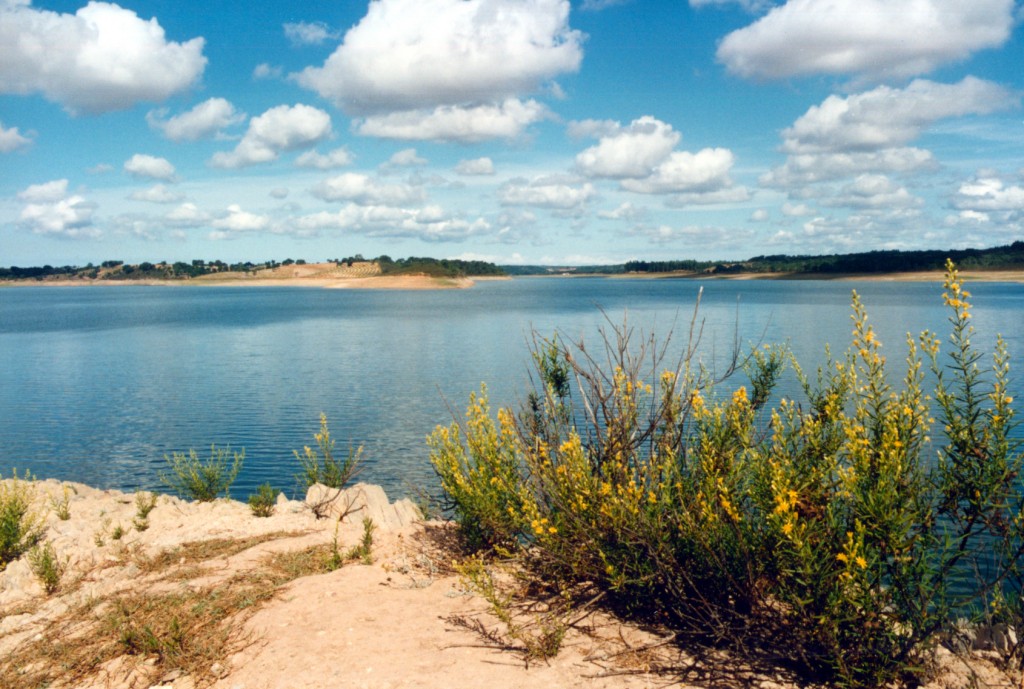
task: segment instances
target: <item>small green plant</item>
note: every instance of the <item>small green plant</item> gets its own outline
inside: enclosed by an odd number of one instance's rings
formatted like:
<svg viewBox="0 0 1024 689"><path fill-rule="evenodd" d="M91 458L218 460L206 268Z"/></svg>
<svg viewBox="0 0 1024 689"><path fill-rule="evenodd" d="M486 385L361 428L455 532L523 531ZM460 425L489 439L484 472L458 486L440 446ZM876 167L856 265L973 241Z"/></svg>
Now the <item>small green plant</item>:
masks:
<svg viewBox="0 0 1024 689"><path fill-rule="evenodd" d="M344 488L361 470L361 459L362 447L350 451L344 460L337 460L334 455L335 441L331 438L326 416L323 412L320 417L320 431L314 435L317 447L313 448L305 446L301 455L297 450L293 452L302 470L296 477L299 487L310 497L309 489L315 485L326 486L307 501L307 505L318 519L326 517L331 511L335 502L341 495Z"/></svg>
<svg viewBox="0 0 1024 689"><path fill-rule="evenodd" d="M373 535L376 529L374 522L370 517L364 517L362 521L363 528L363 532L360 543L349 551L347 555L347 559L359 559L364 565L369 565L373 563L372 554L372 549L374 541Z"/></svg>
<svg viewBox="0 0 1024 689"><path fill-rule="evenodd" d="M249 496L248 503L253 515L257 517L264 518L270 517L274 512L276 504L276 498L278 493L269 482L259 486L256 492Z"/></svg>
<svg viewBox="0 0 1024 689"><path fill-rule="evenodd" d="M125 534L125 530L123 526L118 524L113 527L110 535L111 535L112 540L117 541L121 540Z"/></svg>
<svg viewBox="0 0 1024 689"><path fill-rule="evenodd" d="M69 502L70 504L70 490L68 486L64 484L61 497L51 499L51 505L56 515L61 521L65 521L69 520L71 516Z"/></svg>
<svg viewBox="0 0 1024 689"><path fill-rule="evenodd" d="M58 591L67 565L67 560L59 558L51 542L45 542L34 546L29 550L27 555L31 570L42 586L47 595L51 595Z"/></svg>
<svg viewBox="0 0 1024 689"><path fill-rule="evenodd" d="M335 440L331 438L326 415L322 413L320 417L320 431L314 435L317 448L306 446L301 454L297 451L293 452L301 467L301 471L297 478L305 490L315 484L321 484L333 489L341 489L350 482L361 469L360 461L363 447L351 449L344 460L337 459L334 454Z"/></svg>
<svg viewBox="0 0 1024 689"><path fill-rule="evenodd" d="M339 543L339 530L341 521L340 519L335 522L332 541L330 545L330 553L325 563L325 567L327 571L332 572L340 568L344 563L345 559L340 550Z"/></svg>
<svg viewBox="0 0 1024 689"><path fill-rule="evenodd" d="M34 482L30 474L26 473L24 479L19 478L15 470L11 479L0 481L0 571L6 568L7 564L18 558L41 541L45 528L42 515L34 508L36 493Z"/></svg>
<svg viewBox="0 0 1024 689"><path fill-rule="evenodd" d="M170 457L164 457L171 472L160 475L161 479L180 496L201 502L213 501L222 493L227 497L231 486L242 466L245 454L244 449L240 452L232 453L229 448L221 448L211 445L211 456L206 462L201 461L194 450L189 450L188 454L175 453Z"/></svg>
<svg viewBox="0 0 1024 689"><path fill-rule="evenodd" d="M147 530L150 526L149 519L149 514L155 509L157 501L157 494L144 491L140 491L135 494L136 514L132 521L137 531L142 532Z"/></svg>

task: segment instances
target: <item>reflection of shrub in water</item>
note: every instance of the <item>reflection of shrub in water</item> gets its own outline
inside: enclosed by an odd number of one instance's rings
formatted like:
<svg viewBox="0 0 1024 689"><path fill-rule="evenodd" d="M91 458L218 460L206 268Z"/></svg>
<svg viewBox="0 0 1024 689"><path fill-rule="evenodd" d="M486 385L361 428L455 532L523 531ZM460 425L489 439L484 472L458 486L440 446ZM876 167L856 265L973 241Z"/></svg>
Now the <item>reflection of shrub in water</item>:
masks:
<svg viewBox="0 0 1024 689"><path fill-rule="evenodd" d="M567 590L592 589L623 614L666 624L696 642L722 645L793 664L805 674L851 686L877 686L912 673L964 610L991 617L994 610L1020 628L1022 571L1021 456L1009 433L1013 425L1006 346L999 340L989 371L982 371L982 356L971 344L969 296L950 263L944 293L952 327L946 346L931 332L907 340L907 372L899 384L890 383L879 341L855 292L853 296L853 340L847 353L808 376L781 347L760 347L732 363L751 379L730 394L709 394L718 381L695 358L700 333L695 315L687 347L678 361L665 365L666 342L637 337L627 324L612 327L595 353L581 342L538 338L534 350L538 386L518 416L503 408L492 418L484 391L471 399L465 423L437 429L431 437L432 460L455 518L471 547L515 553L535 578ZM783 399L769 409L771 389L788 360L807 394L805 404ZM928 433L935 424L946 439L935 462ZM932 398L922 391L926 367L936 379Z"/></svg>

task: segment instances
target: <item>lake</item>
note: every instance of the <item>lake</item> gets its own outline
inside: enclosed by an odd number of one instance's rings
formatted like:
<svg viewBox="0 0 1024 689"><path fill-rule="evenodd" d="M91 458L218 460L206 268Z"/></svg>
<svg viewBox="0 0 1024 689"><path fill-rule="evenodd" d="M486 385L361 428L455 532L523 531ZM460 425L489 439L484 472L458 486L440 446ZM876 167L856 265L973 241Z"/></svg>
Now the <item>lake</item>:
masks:
<svg viewBox="0 0 1024 689"><path fill-rule="evenodd" d="M927 328L946 336L948 326L939 283L550 278L481 282L472 289L416 292L303 288L156 286L23 287L0 289L0 471L9 477L11 469L117 489L160 489L166 454L195 448L205 459L211 443L245 450L246 460L232 495L243 498L264 480L292 494L297 464L291 452L312 444L321 412L326 413L339 451L363 445L366 467L359 479L381 484L394 496L436 487L425 438L435 426L461 417L469 394L486 381L493 404L511 404L526 396L530 332L559 333L597 345L598 329L609 320L662 335L675 327L675 352L683 344L698 293L702 288L703 357L720 362L734 342L788 342L808 371L821 360L826 341L840 354L850 341L850 292L859 291L891 363L903 360L905 334ZM1024 401L1024 284L971 283L976 342L988 353L1000 331L1015 358L1013 396ZM780 392L797 394L791 378Z"/></svg>

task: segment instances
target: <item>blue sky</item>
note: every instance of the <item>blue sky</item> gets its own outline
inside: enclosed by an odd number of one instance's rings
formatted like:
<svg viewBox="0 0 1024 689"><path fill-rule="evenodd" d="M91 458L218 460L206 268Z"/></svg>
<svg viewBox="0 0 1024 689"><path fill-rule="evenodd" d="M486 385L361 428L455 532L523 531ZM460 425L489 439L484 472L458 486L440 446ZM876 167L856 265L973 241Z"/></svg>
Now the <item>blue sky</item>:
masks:
<svg viewBox="0 0 1024 689"><path fill-rule="evenodd" d="M378 0L263 2L245 8L220 0L127 0L123 3L0 0L0 265L83 264L111 259L128 261L326 259L354 254L485 259L501 263L583 264L671 258L736 259L761 254L812 254L866 250L993 246L1024 238L1024 9L1012 0Z"/></svg>

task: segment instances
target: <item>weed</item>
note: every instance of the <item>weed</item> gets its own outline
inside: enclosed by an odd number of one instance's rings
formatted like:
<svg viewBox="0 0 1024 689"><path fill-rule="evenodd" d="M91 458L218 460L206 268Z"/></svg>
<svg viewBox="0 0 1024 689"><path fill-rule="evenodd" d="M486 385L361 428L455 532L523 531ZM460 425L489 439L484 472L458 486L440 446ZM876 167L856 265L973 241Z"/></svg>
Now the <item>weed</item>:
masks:
<svg viewBox="0 0 1024 689"><path fill-rule="evenodd" d="M353 560L359 560L366 565L371 565L373 561L372 557L373 537L376 527L373 521L370 517L364 517L362 521L363 529L363 533L359 544L350 549L346 555L346 559Z"/></svg>
<svg viewBox="0 0 1024 689"><path fill-rule="evenodd" d="M121 540L125 534L125 530L123 526L117 523L113 528L110 535L112 540L117 541Z"/></svg>
<svg viewBox="0 0 1024 689"><path fill-rule="evenodd" d="M28 551L27 555L31 570L42 586L47 595L51 595L59 590L68 561L60 559L56 553L51 543L47 541L36 545Z"/></svg>
<svg viewBox="0 0 1024 689"><path fill-rule="evenodd" d="M274 512L276 505L277 492L268 481L259 486L256 492L249 496L248 503L253 515L257 517L264 518L270 517Z"/></svg>
<svg viewBox="0 0 1024 689"><path fill-rule="evenodd" d="M70 488L65 484L62 488L62 496L59 498L52 498L50 503L56 515L61 521L65 521L69 520L71 516L70 509Z"/></svg>
<svg viewBox="0 0 1024 689"><path fill-rule="evenodd" d="M351 449L344 461L334 457L335 440L330 435L326 415L322 413L320 419L320 431L314 435L316 448L305 446L301 454L297 451L292 451L301 467L301 471L296 477L301 489L307 493L309 488L315 485L325 486L326 490L321 491L318 498L308 505L318 519L326 516L344 488L362 469L361 462L362 447Z"/></svg>
<svg viewBox="0 0 1024 689"><path fill-rule="evenodd" d="M31 475L26 473L24 479L19 478L15 470L10 480L0 480L0 571L6 568L7 564L18 558L40 542L45 531L45 527L42 516L34 507L36 489Z"/></svg>
<svg viewBox="0 0 1024 689"><path fill-rule="evenodd" d="M175 453L170 457L164 457L171 472L160 475L161 479L180 496L200 502L213 501L222 493L229 498L229 489L241 468L245 454L244 450L232 454L229 447L221 449L212 444L210 458L203 463L194 450L189 450L189 454Z"/></svg>

